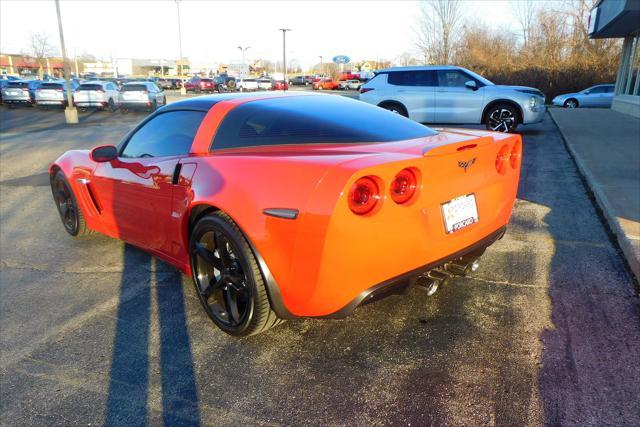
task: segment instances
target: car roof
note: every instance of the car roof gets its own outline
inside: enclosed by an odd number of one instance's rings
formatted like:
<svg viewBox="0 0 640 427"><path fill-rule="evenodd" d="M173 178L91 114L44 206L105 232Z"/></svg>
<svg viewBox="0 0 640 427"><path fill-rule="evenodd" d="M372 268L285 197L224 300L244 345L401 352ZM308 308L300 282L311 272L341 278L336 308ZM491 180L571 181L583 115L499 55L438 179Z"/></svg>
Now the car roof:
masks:
<svg viewBox="0 0 640 427"><path fill-rule="evenodd" d="M97 84L102 85L108 83L112 83L108 81L96 80L90 80L82 82L82 85L87 84Z"/></svg>
<svg viewBox="0 0 640 427"><path fill-rule="evenodd" d="M447 65L432 65L428 66L415 66L397 67L393 67L382 69L377 71L377 73L393 72L400 71L414 71L437 70L463 69L462 67Z"/></svg>
<svg viewBox="0 0 640 427"><path fill-rule="evenodd" d="M282 93L284 92L268 93L246 93L232 92L234 93L217 94L190 98L174 102L163 107L158 111L189 110L194 110L206 112L219 102L226 101L230 101L236 99L262 99L283 97L292 96L335 96L333 95L316 94L308 92Z"/></svg>

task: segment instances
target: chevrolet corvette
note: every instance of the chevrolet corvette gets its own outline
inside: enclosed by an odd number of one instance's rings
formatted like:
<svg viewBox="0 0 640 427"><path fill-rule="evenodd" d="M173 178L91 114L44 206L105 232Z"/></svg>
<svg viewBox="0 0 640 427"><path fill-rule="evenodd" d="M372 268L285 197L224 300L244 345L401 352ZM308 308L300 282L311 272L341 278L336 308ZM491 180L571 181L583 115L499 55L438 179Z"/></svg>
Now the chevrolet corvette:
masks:
<svg viewBox="0 0 640 427"><path fill-rule="evenodd" d="M53 162L49 170L53 197L65 230L74 237L100 232L144 249L192 276L196 294L210 319L224 332L238 337L260 333L287 319L304 317L343 318L358 306L417 285L433 293L446 278L471 272L487 247L503 236L514 205L519 177L522 148L520 135L449 129L436 131L381 108L340 96L316 94L234 94L198 97L169 104L149 115L116 145L99 146L91 150L70 150Z"/></svg>

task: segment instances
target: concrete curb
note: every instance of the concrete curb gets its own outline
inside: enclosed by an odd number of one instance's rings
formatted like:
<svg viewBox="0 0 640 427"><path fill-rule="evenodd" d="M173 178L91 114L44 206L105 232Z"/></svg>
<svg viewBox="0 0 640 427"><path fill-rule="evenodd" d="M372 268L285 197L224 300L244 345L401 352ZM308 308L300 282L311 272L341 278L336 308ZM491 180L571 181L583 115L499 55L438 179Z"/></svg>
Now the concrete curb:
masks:
<svg viewBox="0 0 640 427"><path fill-rule="evenodd" d="M589 169L583 160L565 136L561 127L556 120L551 112L547 112L561 134L565 146L574 160L580 173L585 179L594 195L595 199L604 215L610 228L613 232L620 248L632 272L635 276L636 280L640 281L640 260L636 257L631 239L628 237L618 219L615 215L614 211L607 198Z"/></svg>

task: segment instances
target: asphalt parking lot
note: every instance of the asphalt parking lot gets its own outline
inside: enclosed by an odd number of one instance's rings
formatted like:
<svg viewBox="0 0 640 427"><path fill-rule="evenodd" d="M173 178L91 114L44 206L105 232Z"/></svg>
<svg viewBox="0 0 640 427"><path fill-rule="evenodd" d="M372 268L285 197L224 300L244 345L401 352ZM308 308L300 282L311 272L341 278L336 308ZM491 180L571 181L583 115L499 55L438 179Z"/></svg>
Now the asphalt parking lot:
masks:
<svg viewBox="0 0 640 427"><path fill-rule="evenodd" d="M144 114L86 113L78 126L64 126L61 112L1 108L0 132L0 423L4 425L149 424L271 425L332 424L363 425L640 425L640 314L637 290L552 121L520 128L524 141L524 162L516 207L508 233L483 255L480 269L467 278L454 279L431 299L418 289L359 308L352 317L339 321L313 320L290 321L261 335L239 340L224 335L210 323L200 306L189 278L133 247L100 235L78 241L65 234L51 198L46 171L49 162L66 150L117 142Z"/></svg>

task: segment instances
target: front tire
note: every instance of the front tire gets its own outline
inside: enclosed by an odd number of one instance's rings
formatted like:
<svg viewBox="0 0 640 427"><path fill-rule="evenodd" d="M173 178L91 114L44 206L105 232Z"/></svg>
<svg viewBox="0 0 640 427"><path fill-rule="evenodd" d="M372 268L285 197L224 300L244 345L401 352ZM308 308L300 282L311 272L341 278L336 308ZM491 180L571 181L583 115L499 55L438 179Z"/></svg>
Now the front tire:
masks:
<svg viewBox="0 0 640 427"><path fill-rule="evenodd" d="M578 108L579 106L579 104L577 100L573 98L569 98L571 99L566 100L564 104L564 108L571 108L569 109Z"/></svg>
<svg viewBox="0 0 640 427"><path fill-rule="evenodd" d="M242 232L229 216L221 212L217 212L205 216L197 222L190 236L190 257L193 283L198 297L206 313L221 330L232 336L248 336L263 332L281 323L282 319L278 318L270 305L264 281L256 259Z"/></svg>
<svg viewBox="0 0 640 427"><path fill-rule="evenodd" d="M78 237L89 235L92 231L88 228L82 212L79 207L76 199L67 180L62 171L58 170L53 176L51 180L51 187L54 200L58 209L59 214L65 229L71 236Z"/></svg>
<svg viewBox="0 0 640 427"><path fill-rule="evenodd" d="M492 107L486 114L485 124L487 129L493 131L506 133L515 131L518 124L518 114L516 110L513 106L506 104L499 104Z"/></svg>

